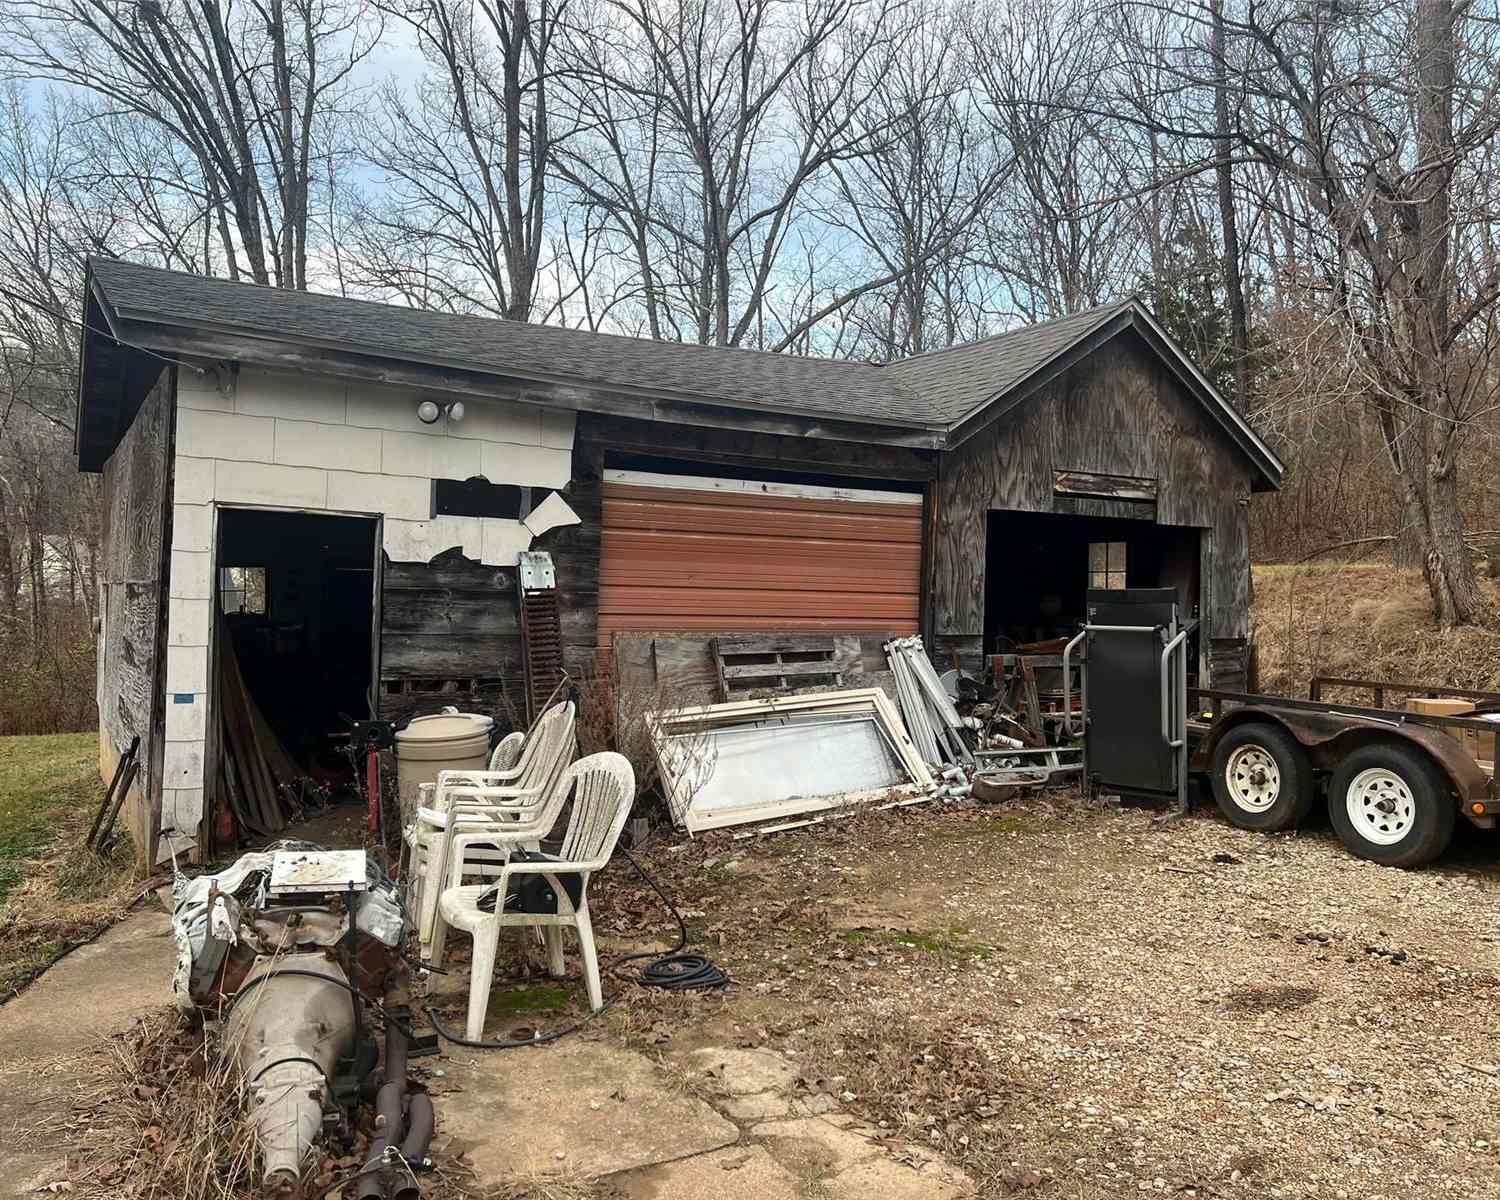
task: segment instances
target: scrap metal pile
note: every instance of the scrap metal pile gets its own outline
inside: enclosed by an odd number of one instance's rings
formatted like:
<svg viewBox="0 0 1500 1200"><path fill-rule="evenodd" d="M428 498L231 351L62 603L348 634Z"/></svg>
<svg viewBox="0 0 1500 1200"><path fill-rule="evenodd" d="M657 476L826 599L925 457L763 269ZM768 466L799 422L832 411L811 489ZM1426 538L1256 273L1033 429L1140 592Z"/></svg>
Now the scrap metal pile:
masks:
<svg viewBox="0 0 1500 1200"><path fill-rule="evenodd" d="M434 1125L430 1098L408 1088L404 982L400 951L406 921L394 886L361 851L328 851L307 842L282 842L265 851L246 854L224 872L174 880L174 920L178 956L172 991L179 1010L222 1023L222 1051L238 1068L249 1118L258 1130L266 1195L298 1196L315 1146L324 1138L351 1140L360 1103L375 1102L375 1137L357 1186L360 1199L413 1200L418 1195L414 1170L423 1163ZM386 1055L383 1070L377 1070L380 1054L366 1007L371 998L383 998Z"/></svg>
<svg viewBox="0 0 1500 1200"><path fill-rule="evenodd" d="M939 676L918 637L902 637L883 644L890 674L878 677L883 686L808 692L795 686L814 674L843 680L833 662L788 660L782 652L790 639L733 639L733 654L775 660L742 665L717 645L722 695L750 673L779 678L772 695L649 713L646 721L673 823L691 833L737 825L757 825L755 832L774 832L824 821L828 812L860 804L887 807L974 795L999 800L1020 786L1038 786L1082 769L1078 748L1064 744L1071 735L1050 693L1044 701L1029 660L1008 689L1001 662L999 686L986 687L956 669Z"/></svg>

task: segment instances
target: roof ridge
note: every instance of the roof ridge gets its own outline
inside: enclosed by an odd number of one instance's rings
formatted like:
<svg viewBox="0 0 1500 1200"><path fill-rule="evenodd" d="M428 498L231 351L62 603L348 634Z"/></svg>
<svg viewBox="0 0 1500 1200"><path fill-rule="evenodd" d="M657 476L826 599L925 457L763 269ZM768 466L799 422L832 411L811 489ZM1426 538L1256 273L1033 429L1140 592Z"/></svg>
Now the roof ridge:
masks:
<svg viewBox="0 0 1500 1200"><path fill-rule="evenodd" d="M1115 312L1139 302L1141 297L1135 293L1131 293L1121 299L1083 309L1036 323L1023 325L991 334L973 341L959 342L902 358L887 360L877 365L884 367L898 367L907 363L921 361L952 352L969 350L1014 336L1045 330L1065 322L1072 321L1085 317Z"/></svg>

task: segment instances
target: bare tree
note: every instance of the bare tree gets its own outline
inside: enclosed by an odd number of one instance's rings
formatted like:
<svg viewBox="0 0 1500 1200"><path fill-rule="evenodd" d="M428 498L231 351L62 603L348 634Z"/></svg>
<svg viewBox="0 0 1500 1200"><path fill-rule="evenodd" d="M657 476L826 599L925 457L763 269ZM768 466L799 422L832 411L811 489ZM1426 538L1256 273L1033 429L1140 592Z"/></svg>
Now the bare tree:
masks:
<svg viewBox="0 0 1500 1200"><path fill-rule="evenodd" d="M910 39L911 21L899 0L613 0L571 21L561 76L580 134L558 148L557 167L582 202L606 213L624 266L633 267L637 297L652 335L723 345L793 346L815 324L874 289L894 281L888 272L852 280L789 325L776 321L767 300L806 243L809 197L834 165L885 151L895 134L895 125L860 120Z"/></svg>
<svg viewBox="0 0 1500 1200"><path fill-rule="evenodd" d="M365 132L366 153L381 174L381 200L365 207L359 269L366 282L430 306L483 311L520 321L536 316L544 253L549 240L546 167L554 138L549 76L552 45L565 5L563 0L381 0L381 6L412 29L430 71L409 90L393 82L382 91L380 112Z"/></svg>
<svg viewBox="0 0 1500 1200"><path fill-rule="evenodd" d="M985 214L986 267L998 275L1012 308L1034 321L1062 315L1128 294L1141 274L1158 265L1165 217L1149 211L1151 196L1139 183L1157 173L1150 139L1110 113L1123 82L1111 78L1112 59L1106 40L1083 32L1098 25L1098 11L1089 0L1018 0L1013 6L977 9L970 28L973 71L993 137L1015 155L1015 171Z"/></svg>
<svg viewBox="0 0 1500 1200"><path fill-rule="evenodd" d="M970 81L971 64L964 50L963 24L953 14L936 10L913 29L906 52L888 66L881 84L855 118L886 143L879 152L831 164L835 188L825 209L828 225L863 248L872 268L859 263L865 277L883 277L890 281L868 292L847 310L847 320L860 336L840 352L885 358L917 353L985 334L993 317L985 279L973 260L976 227L1009 173L1015 154L987 136ZM809 303L815 312L817 291L836 293L841 282L809 271Z"/></svg>
<svg viewBox="0 0 1500 1200"><path fill-rule="evenodd" d="M231 277L305 289L314 194L338 148L340 118L351 87L351 74L378 38L378 29L368 21L365 0L249 0L237 5L225 0L12 0L0 10L0 43L12 74L48 79L99 97L105 112L135 114L167 134L190 158L196 181L217 219L217 250Z"/></svg>
<svg viewBox="0 0 1500 1200"><path fill-rule="evenodd" d="M1500 290L1500 263L1486 249L1490 225L1500 213L1500 186L1487 168L1500 127L1500 80L1494 69L1500 38L1496 24L1446 0L1352 6L1280 0L1222 14L1226 51L1219 56L1190 52L1214 42L1215 7L1197 0L1177 0L1169 6L1131 2L1153 13L1169 7L1179 24L1176 44L1133 47L1139 57L1175 63L1181 85L1233 94L1232 156L1254 164L1270 178L1265 202L1282 206L1276 218L1297 249L1284 257L1300 272L1293 285L1345 334L1349 383L1378 424L1437 613L1443 622L1473 622L1483 610L1459 503L1459 452L1464 436L1493 403L1490 363L1496 348L1494 309ZM1223 131L1198 122L1150 122L1160 134L1203 147L1204 167L1223 162Z"/></svg>

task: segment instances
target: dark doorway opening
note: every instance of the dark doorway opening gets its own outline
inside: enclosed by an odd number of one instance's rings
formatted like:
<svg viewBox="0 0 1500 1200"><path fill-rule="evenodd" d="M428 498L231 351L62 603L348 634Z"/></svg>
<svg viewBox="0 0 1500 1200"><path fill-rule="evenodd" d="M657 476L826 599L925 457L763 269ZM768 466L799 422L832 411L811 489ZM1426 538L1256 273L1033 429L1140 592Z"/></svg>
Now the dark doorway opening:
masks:
<svg viewBox="0 0 1500 1200"><path fill-rule="evenodd" d="M376 519L302 513L223 508L220 512L215 581L216 602L250 695L289 752L311 776L347 770L338 752L338 735L348 730L344 718L371 718L377 531Z"/></svg>
<svg viewBox="0 0 1500 1200"><path fill-rule="evenodd" d="M988 513L985 574L986 583L984 640L986 653L1002 652L1017 645L1074 635L1084 619L1086 592L1091 588L1177 587L1180 611L1186 619L1196 613L1200 600L1200 530L1194 527L1164 526L1149 520L1005 511Z"/></svg>

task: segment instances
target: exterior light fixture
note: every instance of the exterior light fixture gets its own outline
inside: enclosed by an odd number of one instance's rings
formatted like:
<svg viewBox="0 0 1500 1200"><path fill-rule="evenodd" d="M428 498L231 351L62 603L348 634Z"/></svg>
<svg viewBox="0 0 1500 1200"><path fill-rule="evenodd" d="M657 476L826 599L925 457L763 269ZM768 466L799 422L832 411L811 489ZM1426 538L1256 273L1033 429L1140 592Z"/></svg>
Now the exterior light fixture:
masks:
<svg viewBox="0 0 1500 1200"><path fill-rule="evenodd" d="M424 400L417 405L416 413L419 419L425 424L435 424L442 411L436 403L430 400Z"/></svg>
<svg viewBox="0 0 1500 1200"><path fill-rule="evenodd" d="M457 422L463 419L465 412L465 407L462 401L456 400L447 405L447 412L450 420Z"/></svg>

